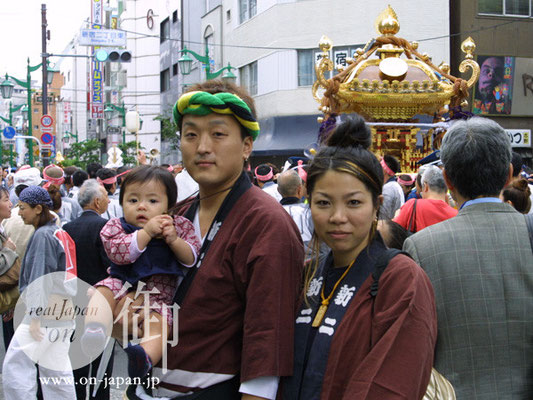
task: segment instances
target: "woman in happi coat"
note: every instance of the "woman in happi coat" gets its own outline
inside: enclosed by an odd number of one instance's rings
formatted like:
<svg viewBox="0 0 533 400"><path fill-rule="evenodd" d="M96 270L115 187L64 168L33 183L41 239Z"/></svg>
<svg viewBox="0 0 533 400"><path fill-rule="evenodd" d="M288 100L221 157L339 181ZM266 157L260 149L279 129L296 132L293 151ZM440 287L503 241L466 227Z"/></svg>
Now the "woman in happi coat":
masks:
<svg viewBox="0 0 533 400"><path fill-rule="evenodd" d="M19 198L19 214L25 224L34 226L35 230L29 241L21 266L19 282L19 290L25 305L25 311L21 312L22 317L4 357L2 369L2 378L5 400L37 399L37 371L41 380L42 397L46 400L71 400L76 398L71 362L69 356L70 341L73 337L75 322L72 314L73 306L72 299L77 290L75 245L71 237L56 225L56 219L52 213L53 203L48 192L43 187L31 185L21 191ZM24 310L22 304L19 309Z"/></svg>
<svg viewBox="0 0 533 400"><path fill-rule="evenodd" d="M294 376L282 380L281 393L283 400L344 399L421 399L426 391L432 368L437 331L434 295L430 281L423 270L408 255L393 253L387 249L376 227L382 200L383 173L379 161L368 149L370 145L370 133L361 117L357 117L338 126L329 139L327 145L317 153L309 167L307 185L314 227L315 242L323 241L332 250L324 260L313 259L308 263L302 304L296 318ZM380 264L384 271L375 280L373 273Z"/></svg>

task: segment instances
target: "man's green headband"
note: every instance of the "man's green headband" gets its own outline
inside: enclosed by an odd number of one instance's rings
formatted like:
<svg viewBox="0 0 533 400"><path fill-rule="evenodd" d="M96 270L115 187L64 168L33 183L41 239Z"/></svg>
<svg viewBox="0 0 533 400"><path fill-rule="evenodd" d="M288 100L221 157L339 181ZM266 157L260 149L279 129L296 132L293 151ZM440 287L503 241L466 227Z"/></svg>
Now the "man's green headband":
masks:
<svg viewBox="0 0 533 400"><path fill-rule="evenodd" d="M199 91L194 91L183 94L176 103L173 109L173 116L178 127L184 115L191 115L204 116L214 112L215 113L233 115L237 120L246 130L249 135L255 140L259 134L260 130L259 124L253 116L249 107L244 101L234 94L225 92L215 94Z"/></svg>

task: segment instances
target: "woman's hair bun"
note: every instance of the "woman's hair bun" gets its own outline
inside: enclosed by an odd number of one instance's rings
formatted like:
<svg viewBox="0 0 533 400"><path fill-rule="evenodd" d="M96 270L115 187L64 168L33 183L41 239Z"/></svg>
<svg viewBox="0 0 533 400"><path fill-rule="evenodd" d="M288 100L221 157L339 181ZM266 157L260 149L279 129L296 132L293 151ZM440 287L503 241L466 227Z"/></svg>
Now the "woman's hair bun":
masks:
<svg viewBox="0 0 533 400"><path fill-rule="evenodd" d="M519 178L512 181L511 184L512 187L521 191L525 191L525 192L529 191L529 188L527 180L523 178Z"/></svg>
<svg viewBox="0 0 533 400"><path fill-rule="evenodd" d="M355 114L339 125L338 125L328 139L327 144L328 146L343 147L355 147L360 146L365 149L369 149L371 145L371 132L361 115Z"/></svg>

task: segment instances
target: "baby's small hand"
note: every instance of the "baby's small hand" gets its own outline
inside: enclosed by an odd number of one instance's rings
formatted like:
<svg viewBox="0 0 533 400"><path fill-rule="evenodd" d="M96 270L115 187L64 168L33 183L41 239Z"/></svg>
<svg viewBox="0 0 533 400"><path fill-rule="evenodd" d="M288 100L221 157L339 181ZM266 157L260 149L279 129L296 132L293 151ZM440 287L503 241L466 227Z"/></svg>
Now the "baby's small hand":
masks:
<svg viewBox="0 0 533 400"><path fill-rule="evenodd" d="M162 231L162 224L166 216L164 215L158 215L153 217L147 221L143 228L149 235L149 236L153 238L159 235L161 235Z"/></svg>
<svg viewBox="0 0 533 400"><path fill-rule="evenodd" d="M162 235L164 239L167 244L171 244L173 242L178 238L175 227L173 221L167 222L169 221L165 221L162 232Z"/></svg>

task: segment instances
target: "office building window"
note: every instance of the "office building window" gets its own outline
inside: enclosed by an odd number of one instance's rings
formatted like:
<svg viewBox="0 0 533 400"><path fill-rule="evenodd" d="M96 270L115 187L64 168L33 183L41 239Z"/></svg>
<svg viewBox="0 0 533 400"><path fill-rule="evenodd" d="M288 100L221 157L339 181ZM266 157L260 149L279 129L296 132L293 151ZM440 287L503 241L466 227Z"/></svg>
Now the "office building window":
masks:
<svg viewBox="0 0 533 400"><path fill-rule="evenodd" d="M316 79L315 71L314 67L319 63L323 56L323 52L319 48L313 49L298 50L298 86L311 86ZM335 68L333 72L329 71L324 72L325 78L328 79L339 72L336 68L337 66L348 67L348 58L356 58L356 46L352 46L350 47L337 47L332 49L329 54L329 58L333 61Z"/></svg>
<svg viewBox="0 0 533 400"><path fill-rule="evenodd" d="M484 14L506 16L532 16L531 4L532 0L478 0L478 14Z"/></svg>
<svg viewBox="0 0 533 400"><path fill-rule="evenodd" d="M173 64L172 71L172 75L175 76L178 74L178 63L174 63L176 64Z"/></svg>
<svg viewBox="0 0 533 400"><path fill-rule="evenodd" d="M211 60L215 56L214 37L214 31L212 25L208 25L205 30L204 33L204 47L207 46L210 56Z"/></svg>
<svg viewBox="0 0 533 400"><path fill-rule="evenodd" d="M172 19L173 23L176 23L178 20L178 12L176 9L174 12L173 10Z"/></svg>
<svg viewBox="0 0 533 400"><path fill-rule="evenodd" d="M241 68L239 72L240 76L240 82L241 86L245 87L250 94L251 95L257 95L258 91L258 70L257 61L247 65Z"/></svg>
<svg viewBox="0 0 533 400"><path fill-rule="evenodd" d="M168 68L160 72L160 92L164 92L170 89L170 73Z"/></svg>
<svg viewBox="0 0 533 400"><path fill-rule="evenodd" d="M167 18L161 22L160 27L160 43L162 43L166 41L169 37L170 33L170 27L169 18Z"/></svg>
<svg viewBox="0 0 533 400"><path fill-rule="evenodd" d="M256 15L257 11L257 0L239 0L239 7L240 23L242 23Z"/></svg>
<svg viewBox="0 0 533 400"><path fill-rule="evenodd" d="M310 50L298 50L298 86L310 86L313 84L315 75L313 65L313 50L309 49Z"/></svg>

